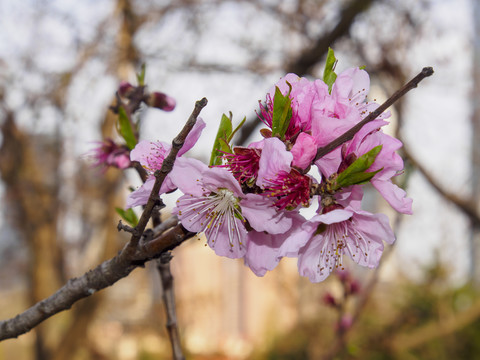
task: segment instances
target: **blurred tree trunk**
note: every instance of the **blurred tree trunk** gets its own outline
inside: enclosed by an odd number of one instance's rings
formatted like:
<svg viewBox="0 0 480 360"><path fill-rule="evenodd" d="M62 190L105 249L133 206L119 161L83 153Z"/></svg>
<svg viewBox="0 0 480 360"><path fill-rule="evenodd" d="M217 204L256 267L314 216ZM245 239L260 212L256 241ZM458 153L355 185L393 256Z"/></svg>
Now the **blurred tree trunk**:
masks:
<svg viewBox="0 0 480 360"><path fill-rule="evenodd" d="M3 142L0 151L0 172L6 188L6 198L11 222L20 236L28 244L30 255L30 265L28 269L29 287L29 302L33 304L48 296L57 289L64 279L63 258L61 243L57 237L58 210L59 206L58 195L59 188L57 171L60 158L60 144L55 139L39 136L32 138L17 128L14 119L14 115L9 113L2 127ZM36 330L36 360L50 359L45 345L46 331L46 324L41 324Z"/></svg>
<svg viewBox="0 0 480 360"><path fill-rule="evenodd" d="M480 211L480 3L477 1L473 1L474 12L473 12L475 33L474 38L473 86L472 107L473 110L472 117L472 178L473 200L477 207L477 211ZM480 226L472 224L471 244L470 275L474 284L478 289L480 286Z"/></svg>
<svg viewBox="0 0 480 360"><path fill-rule="evenodd" d="M104 234L104 249L98 260L99 263L114 256L119 249L117 244L118 234L116 227L118 219L115 209L122 202L119 198L120 188L123 181L123 173L116 169L108 169L99 180L92 170L84 172L79 168L77 186L81 197L93 200L101 199L102 211L95 211L96 214L102 213L101 219L92 219L102 228L97 231ZM138 27L138 23L129 0L118 0L116 5L115 18L120 19L120 29L117 39L117 53L113 55L111 61L112 67L116 69L116 76L120 79L127 79L134 70L134 66L139 62L138 53L134 43L133 38ZM103 299L103 293L99 293L85 299L74 307L74 317L71 322L71 326L65 333L63 341L59 345L52 360L60 360L67 359L80 348L90 349L90 357L97 356L93 352L94 348L88 344L87 332ZM108 110L101 126L102 139L113 138L115 131L116 115Z"/></svg>

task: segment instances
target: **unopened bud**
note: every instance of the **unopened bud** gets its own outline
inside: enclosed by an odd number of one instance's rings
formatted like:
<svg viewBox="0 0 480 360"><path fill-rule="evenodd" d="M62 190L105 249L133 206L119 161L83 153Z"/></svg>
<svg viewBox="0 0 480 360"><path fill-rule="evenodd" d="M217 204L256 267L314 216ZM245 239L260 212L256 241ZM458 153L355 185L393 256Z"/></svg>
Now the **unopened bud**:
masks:
<svg viewBox="0 0 480 360"><path fill-rule="evenodd" d="M271 138L272 136L272 131L270 129L262 128L260 131L261 135L265 138Z"/></svg>
<svg viewBox="0 0 480 360"><path fill-rule="evenodd" d="M119 86L118 90L118 94L122 97L127 98L134 92L135 88L135 87L128 82L124 81L122 81Z"/></svg>
<svg viewBox="0 0 480 360"><path fill-rule="evenodd" d="M337 305L336 301L333 295L332 294L327 292L323 297L323 301L326 305L334 307Z"/></svg>
<svg viewBox="0 0 480 360"><path fill-rule="evenodd" d="M171 111L175 109L176 103L175 99L163 93L159 92L152 92L148 97L146 102L149 106L157 108L166 111Z"/></svg>
<svg viewBox="0 0 480 360"><path fill-rule="evenodd" d="M349 288L349 293L352 295L354 295L360 292L361 288L359 282L355 280L351 280Z"/></svg>
<svg viewBox="0 0 480 360"><path fill-rule="evenodd" d="M116 167L120 169L125 169L129 167L131 163L130 158L129 149L125 146L116 144L112 139L107 139L102 142L98 142L98 146L91 151L90 154L93 158L95 162L93 166L100 166L107 167L111 166Z"/></svg>
<svg viewBox="0 0 480 360"><path fill-rule="evenodd" d="M353 323L353 319L351 315L347 314L342 317L337 325L339 330L343 332L347 330L351 327Z"/></svg>

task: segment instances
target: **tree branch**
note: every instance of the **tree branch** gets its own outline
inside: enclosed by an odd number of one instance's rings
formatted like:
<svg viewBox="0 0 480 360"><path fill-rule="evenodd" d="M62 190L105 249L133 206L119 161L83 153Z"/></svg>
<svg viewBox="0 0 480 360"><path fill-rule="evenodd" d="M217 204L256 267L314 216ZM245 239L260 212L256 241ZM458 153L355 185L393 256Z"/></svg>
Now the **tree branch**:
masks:
<svg viewBox="0 0 480 360"><path fill-rule="evenodd" d="M374 1L375 0L352 0L340 13L340 19L336 26L328 33L326 35L319 38L312 47L305 50L291 63L286 68L286 72L292 72L298 75L311 73L312 69L327 52L329 47L337 40L348 33L357 16L367 10Z"/></svg>
<svg viewBox="0 0 480 360"><path fill-rule="evenodd" d="M424 177L428 182L443 198L457 206L464 214L468 216L473 223L480 226L480 215L476 209L475 203L466 199L461 198L457 195L448 191L440 185L433 175L425 169L423 165L418 162L414 156L410 153L406 147L404 147L403 152L405 157Z"/></svg>
<svg viewBox="0 0 480 360"><path fill-rule="evenodd" d="M161 278L162 296L167 317L167 322L166 326L172 348L173 359L178 360L184 360L185 358L183 354L180 339L177 323L176 309L174 289L173 282L173 278L170 267L170 261L172 257L169 253L163 253L161 257L155 261Z"/></svg>
<svg viewBox="0 0 480 360"><path fill-rule="evenodd" d="M0 321L0 340L17 337L27 332L43 321L57 313L70 308L75 302L111 285L130 274L137 266L143 266L145 262L160 256L162 252L172 249L191 237L193 233L189 232L180 225L175 226L165 233L165 226L157 229L157 234L154 233L154 238L147 242L140 242L155 205L159 200L159 190L166 176L172 170L177 153L183 145L186 137L193 127L200 112L207 103L207 98L197 101L193 111L182 130L172 142L172 149L164 161L160 170L155 173L156 180L148 201L138 224L133 230L131 238L118 255L102 263L94 269L89 271L80 277L71 279L61 288L51 296L37 303L22 313L11 319ZM168 224L176 224L176 218Z"/></svg>
<svg viewBox="0 0 480 360"><path fill-rule="evenodd" d="M313 46L304 50L287 65L285 67L285 73L294 73L300 76L310 74L313 68L327 53L329 48L339 39L348 33L357 16L365 12L375 0L353 0L346 5L342 10L339 16L340 20L334 28L323 36L318 38ZM236 140L239 145L245 144L248 138L253 132L257 128L258 122L257 116L252 116L242 127L238 133Z"/></svg>

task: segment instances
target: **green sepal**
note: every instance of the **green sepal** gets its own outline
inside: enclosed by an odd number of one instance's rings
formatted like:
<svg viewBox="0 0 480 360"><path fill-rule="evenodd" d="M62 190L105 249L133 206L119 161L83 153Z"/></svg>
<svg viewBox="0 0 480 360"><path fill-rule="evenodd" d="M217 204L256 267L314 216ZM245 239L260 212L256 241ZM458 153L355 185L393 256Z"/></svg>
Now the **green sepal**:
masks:
<svg viewBox="0 0 480 360"><path fill-rule="evenodd" d="M138 85L139 86L144 86L145 84L145 82L146 66L144 62L141 66L141 68L140 73L136 74Z"/></svg>
<svg viewBox="0 0 480 360"><path fill-rule="evenodd" d="M117 129L118 131L125 141L128 148L131 150L136 146L137 140L132 129L132 125L124 108L119 106L118 116L118 120Z"/></svg>
<svg viewBox="0 0 480 360"><path fill-rule="evenodd" d="M328 86L329 93L331 93L332 87L336 79L337 75L334 71L337 61L335 57L333 49L329 48L328 50L325 67L323 75L323 80Z"/></svg>
<svg viewBox="0 0 480 360"><path fill-rule="evenodd" d="M289 85L289 92L284 96L276 85L273 104L272 125L272 136L277 136L283 140L286 132L290 123L292 115L291 100L289 96L292 89L292 85L287 82L288 87Z"/></svg>
<svg viewBox="0 0 480 360"><path fill-rule="evenodd" d="M366 183L372 179L374 175L383 169L383 168L373 172L366 172L371 166L382 149L383 145L378 145L365 154L361 156L357 159L347 168L343 172L339 174L336 180L336 184L335 189L342 187L346 187L352 185L362 184Z"/></svg>
<svg viewBox="0 0 480 360"><path fill-rule="evenodd" d="M116 207L115 209L116 211L122 218L124 220L130 225L133 227L135 227L138 223L138 218L134 211L130 208L130 209L125 210L121 208Z"/></svg>
<svg viewBox="0 0 480 360"><path fill-rule="evenodd" d="M213 147L212 151L209 165L222 165L222 158L223 154L222 151L224 151L226 144L229 148L228 144L228 140L232 132L232 113L230 113L230 117L227 117L224 113L222 116ZM232 151L227 150L228 153Z"/></svg>

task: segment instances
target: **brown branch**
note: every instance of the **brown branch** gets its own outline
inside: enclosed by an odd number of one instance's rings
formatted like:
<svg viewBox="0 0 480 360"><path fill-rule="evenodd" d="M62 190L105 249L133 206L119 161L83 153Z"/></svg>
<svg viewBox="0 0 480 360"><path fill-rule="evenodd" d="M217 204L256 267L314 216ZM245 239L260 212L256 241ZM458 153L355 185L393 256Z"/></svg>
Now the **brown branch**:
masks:
<svg viewBox="0 0 480 360"><path fill-rule="evenodd" d="M207 99L204 98L196 102L195 107L192 113L180 133L172 140L172 148L168 155L164 160L160 170L155 171L155 177L156 179L147 203L131 238L129 243L131 251L134 252L149 220L152 214L154 207L158 204L159 198L159 192L162 184L166 176L172 169L178 152L182 147L187 136L195 124L200 111L207 105Z"/></svg>
<svg viewBox="0 0 480 360"><path fill-rule="evenodd" d="M100 290L112 285L122 278L128 276L137 266L143 266L145 262L158 257L163 252L173 248L194 235L178 225L163 234L164 228L158 229L158 232L162 234L145 243L140 241L143 235L153 209L160 199L158 194L163 181L172 168L177 154L184 142L186 137L193 127L200 112L207 105L207 101L204 97L201 101L197 101L194 109L184 127L172 142L172 149L164 161L160 170L155 173L156 180L146 206L138 224L133 230L131 238L118 255L102 263L94 269L89 271L80 277L71 279L61 288L51 296L37 303L22 313L11 319L0 321L0 340L17 337L33 328L43 321L57 313L70 308L76 301L89 296Z"/></svg>
<svg viewBox="0 0 480 360"><path fill-rule="evenodd" d="M324 36L318 39L312 47L305 50L291 63L286 68L286 72L292 72L298 75L310 73L312 69L327 52L328 48L332 46L334 42L343 36L348 33L357 16L367 10L374 1L375 0L353 0L340 12L340 19L336 26L328 33Z"/></svg>
<svg viewBox="0 0 480 360"><path fill-rule="evenodd" d="M127 276L136 268L144 265L145 262L157 257L164 251L178 245L192 236L192 234L184 229L181 225L178 225L158 238L151 241L151 243L158 243L152 247L139 246L133 255L128 250L129 243L125 245L120 254L104 262L92 270L89 271L80 277L71 279L61 288L51 296L39 302L24 312L11 319L0 321L0 340L17 337L27 332L43 321L60 312L69 309L76 302L81 299L92 295L96 292L114 284L119 280ZM159 253L149 252L150 249L155 249Z"/></svg>
<svg viewBox="0 0 480 360"><path fill-rule="evenodd" d="M335 149L347 141L352 139L357 132L366 124L376 119L380 115L389 107L402 97L409 91L417 87L420 82L425 78L431 76L433 73L433 67L426 67L411 80L396 92L380 106L365 118L343 134L325 146L318 149L314 162Z"/></svg>
<svg viewBox="0 0 480 360"><path fill-rule="evenodd" d="M161 257L156 260L157 268L161 278L162 294L167 320L166 326L172 348L173 360L184 360L185 358L183 354L177 325L177 321L173 278L170 267L170 261L172 257L169 253L163 253Z"/></svg>
<svg viewBox="0 0 480 360"><path fill-rule="evenodd" d="M480 215L476 209L475 203L466 199L462 198L455 194L447 190L442 186L439 183L431 173L425 169L423 165L419 163L413 155L408 151L407 147L403 147L403 152L405 157L424 177L428 182L443 198L452 203L460 210L469 217L472 222L477 225L480 225Z"/></svg>

